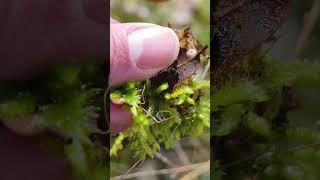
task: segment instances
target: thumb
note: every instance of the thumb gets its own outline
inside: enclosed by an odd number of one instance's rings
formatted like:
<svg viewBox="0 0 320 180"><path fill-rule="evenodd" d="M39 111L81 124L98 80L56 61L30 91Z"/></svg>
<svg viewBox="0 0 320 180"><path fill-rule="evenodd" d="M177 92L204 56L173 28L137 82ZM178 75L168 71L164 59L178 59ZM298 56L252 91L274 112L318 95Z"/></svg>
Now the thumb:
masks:
<svg viewBox="0 0 320 180"><path fill-rule="evenodd" d="M117 86L129 80L142 80L150 78L156 75L161 70L172 63L177 58L179 51L179 39L172 29L152 24L142 23L115 23L110 25L110 77L110 86Z"/></svg>

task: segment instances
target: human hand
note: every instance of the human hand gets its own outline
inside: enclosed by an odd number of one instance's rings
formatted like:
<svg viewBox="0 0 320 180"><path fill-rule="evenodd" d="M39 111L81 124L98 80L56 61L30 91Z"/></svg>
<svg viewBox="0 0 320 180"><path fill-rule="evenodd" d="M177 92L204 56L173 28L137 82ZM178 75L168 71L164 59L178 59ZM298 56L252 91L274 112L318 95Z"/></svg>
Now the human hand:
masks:
<svg viewBox="0 0 320 180"><path fill-rule="evenodd" d="M32 76L40 73L51 65L59 63L68 63L79 62L87 57L96 56L102 61L106 59L108 21L107 16L108 12L106 11L107 1L98 1L82 0L78 1L66 0L27 0L23 1L15 0L0 0L0 80L7 80L31 78Z"/></svg>
<svg viewBox="0 0 320 180"><path fill-rule="evenodd" d="M107 42L103 37L107 35L106 28L108 21L104 21L106 16L103 14L97 14L94 12L105 12L105 6L102 4L95 4L87 3L93 1L55 1L51 0L43 1L38 0L30 2L28 0L23 2L4 0L0 0L0 80L10 80L28 78L41 72L51 65L61 63L78 62L84 57L94 55L100 57L104 61ZM111 86L117 86L129 80L142 79L147 79L154 75L173 61L176 57L178 53L178 41L176 35L172 36L172 31L167 29L165 30L156 25L146 24L120 24L112 25L111 29L117 31L112 37L122 38L111 46L111 75L110 73ZM0 159L4 160L0 164L0 179L21 179L21 177L28 179L63 179L70 176L70 170L66 161L60 157L55 157L48 154L44 154L39 141L33 137L26 140L27 137L21 137L12 133L0 126L0 139L3 147L0 153ZM154 38L158 40L151 45L147 49L135 49L136 54L129 54L128 38L132 35L134 30L142 29L151 29L151 26L157 29L147 39L151 41ZM111 130L121 130L122 125L130 122L130 114L117 107L111 105ZM154 61L139 61L143 59L151 59ZM73 8L82 6L83 8L74 9ZM173 41L169 40L173 36ZM119 79L116 75L121 75ZM21 147L18 151L16 147ZM156 38L157 34L161 37ZM163 34L159 35L162 30ZM168 45L165 41L169 41Z"/></svg>
<svg viewBox="0 0 320 180"><path fill-rule="evenodd" d="M161 70L169 65L177 58L179 51L179 39L172 29L152 24L142 23L120 23L112 19L111 18L110 31L110 86L113 87L118 86L130 80L143 80L148 79L156 75ZM115 104L110 104L110 132L117 133L122 131L131 126L131 114Z"/></svg>

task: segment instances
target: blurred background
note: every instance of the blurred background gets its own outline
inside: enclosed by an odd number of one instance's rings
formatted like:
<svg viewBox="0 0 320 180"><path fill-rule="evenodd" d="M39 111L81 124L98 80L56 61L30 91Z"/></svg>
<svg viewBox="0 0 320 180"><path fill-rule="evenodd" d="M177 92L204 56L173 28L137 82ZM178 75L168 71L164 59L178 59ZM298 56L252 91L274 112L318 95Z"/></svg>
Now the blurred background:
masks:
<svg viewBox="0 0 320 180"><path fill-rule="evenodd" d="M158 24L166 27L169 22L174 28L180 28L188 26L191 26L192 30L196 36L199 41L203 44L209 45L210 39L210 0L166 0L168 1L160 0L126 0L122 1L112 0L110 2L111 14L112 18L118 21L123 22L144 22Z"/></svg>
<svg viewBox="0 0 320 180"><path fill-rule="evenodd" d="M210 178L209 172L210 164L210 148L209 131L205 134L196 138L186 138L174 143L173 150L166 150L162 149L159 153L157 153L154 159L147 159L141 163L138 159L134 159L130 151L124 150L117 158L111 159L111 179L120 179L122 175L132 175L130 179L147 180L163 180L188 178L205 180ZM111 13L111 17L120 22L142 22L158 24L164 26L169 23L176 29L190 26L192 31L197 39L204 45L209 45L210 41L210 0L172 0L154 3L157 0L110 0Z"/></svg>
<svg viewBox="0 0 320 180"><path fill-rule="evenodd" d="M292 62L296 59L309 62L320 62L320 49L319 45L320 37L320 0L292 0L291 4L289 17L287 21L283 26L279 34L279 40L274 45L269 53L280 61ZM320 110L318 104L320 101L320 94L318 89L297 89L298 98L299 98L302 107L289 113L289 119L292 124L313 129L318 130L320 126Z"/></svg>
<svg viewBox="0 0 320 180"><path fill-rule="evenodd" d="M314 83L312 87L294 88L294 93L298 101L298 108L288 113L288 127L292 128L296 127L300 129L305 129L307 133L301 132L296 132L297 137L302 136L300 144L307 144L308 140L305 135L313 134L316 140L313 146L305 146L298 150L304 156L294 156L287 152L279 155L278 158L274 158L270 155L273 150L267 150L268 154L265 159L261 160L262 155L255 158L255 154L250 154L247 146L236 145L236 149L230 153L223 151L221 154L237 156L237 151L241 153L241 148L246 153L248 152L249 156L243 156L237 160L226 165L225 172L213 172L211 176L216 175L213 180L226 179L230 180L237 179L255 180L268 179L266 180L275 179L287 180L296 179L320 179L320 174L317 169L320 162L316 153L309 152L319 152L320 122L320 107L319 109L320 95L319 90L320 84L318 80L318 83ZM266 52L275 60L290 63L299 62L299 61L317 64L318 66L320 59L320 4L320 0L290 0L290 9L289 16L286 22L275 35L277 40L272 46L271 50ZM260 174L259 167L263 163L277 165L272 167L272 172L267 170ZM281 144L281 139L273 140L272 144ZM236 132L239 133L229 139L241 137L241 132ZM288 139L283 142L290 144ZM254 160L249 160L252 156ZM278 176L269 176L271 174ZM259 140L259 143L264 142ZM296 138L294 136L291 140Z"/></svg>

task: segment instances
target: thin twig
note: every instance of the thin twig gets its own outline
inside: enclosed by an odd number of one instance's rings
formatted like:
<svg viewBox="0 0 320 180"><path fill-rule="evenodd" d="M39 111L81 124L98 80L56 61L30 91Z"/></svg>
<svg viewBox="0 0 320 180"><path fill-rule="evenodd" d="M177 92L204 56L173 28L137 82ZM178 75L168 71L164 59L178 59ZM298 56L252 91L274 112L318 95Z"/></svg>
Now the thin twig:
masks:
<svg viewBox="0 0 320 180"><path fill-rule="evenodd" d="M316 142L316 143L305 144L289 148L288 151L291 152L295 152L303 150L307 148L316 146L320 145L320 142Z"/></svg>
<svg viewBox="0 0 320 180"><path fill-rule="evenodd" d="M270 45L269 46L258 59L259 60L263 60L271 50L278 41L282 35L283 34L279 34L276 38L275 36L276 39L273 39Z"/></svg>
<svg viewBox="0 0 320 180"><path fill-rule="evenodd" d="M294 52L294 58L297 58L301 53L305 46L306 42L314 27L320 14L320 0L314 0L314 2L311 9L310 10L307 15L308 16L304 23L304 25L301 33L298 39Z"/></svg>
<svg viewBox="0 0 320 180"><path fill-rule="evenodd" d="M187 142L190 142L194 148L198 148L196 149L199 151L195 152L201 154L201 157L205 157L206 158L210 157L210 153L208 148L204 147L202 143L201 143L199 139L191 138L187 140L189 141ZM197 156L198 158L200 157L198 156Z"/></svg>
<svg viewBox="0 0 320 180"><path fill-rule="evenodd" d="M140 166L144 161L144 159L139 159L141 160L138 160L135 164L130 167L131 168L127 170L124 174L120 176L122 180L124 176L125 177L137 167L141 167Z"/></svg>
<svg viewBox="0 0 320 180"><path fill-rule="evenodd" d="M269 154L275 152L275 146L272 146L266 150L262 152L251 155L248 156L242 159L234 161L230 163L223 165L218 168L222 169L227 169L234 166L238 165L238 164L252 160L258 157L261 157ZM307 148L313 147L315 146L319 146L320 144L320 142L315 142L317 143L304 144L291 147L287 149L287 152L295 152L303 150Z"/></svg>
<svg viewBox="0 0 320 180"><path fill-rule="evenodd" d="M178 68L185 65L191 61L192 61L200 57L201 54L205 52L205 51L208 47L206 44L198 53L197 51L197 55L193 58L185 62L178 65L177 64L177 68Z"/></svg>
<svg viewBox="0 0 320 180"><path fill-rule="evenodd" d="M179 159L183 165L189 165L191 163L186 152L184 150L179 142L175 141L173 145L175 151Z"/></svg>
<svg viewBox="0 0 320 180"><path fill-rule="evenodd" d="M167 174L178 173L189 171L199 168L199 166L203 167L204 166L210 166L210 161L205 161L207 162L203 162L195 164L184 166L179 167L175 168L165 169L158 170L144 171L128 174L125 176L116 176L111 178L111 180L115 180L128 179L139 177L152 176L163 174Z"/></svg>
<svg viewBox="0 0 320 180"><path fill-rule="evenodd" d="M200 79L203 80L204 80L206 76L209 71L210 67L210 61L207 62L209 63L207 63L203 72Z"/></svg>
<svg viewBox="0 0 320 180"><path fill-rule="evenodd" d="M151 117L156 123L161 123L173 118L178 116L179 115L175 115L167 118L161 119L163 118L159 118L158 113L163 111L159 111L156 116L156 117L152 115L149 111L141 107L141 108L146 114L147 115Z"/></svg>
<svg viewBox="0 0 320 180"><path fill-rule="evenodd" d="M199 176L208 172L210 172L210 164L205 164L201 166L200 166L192 171L186 174L186 175L179 179L180 180L193 180L198 178L196 177L200 177Z"/></svg>
<svg viewBox="0 0 320 180"><path fill-rule="evenodd" d="M157 152L155 155L155 157L156 157L160 160L167 165L172 168L178 167L178 165L173 162L166 157L160 153Z"/></svg>

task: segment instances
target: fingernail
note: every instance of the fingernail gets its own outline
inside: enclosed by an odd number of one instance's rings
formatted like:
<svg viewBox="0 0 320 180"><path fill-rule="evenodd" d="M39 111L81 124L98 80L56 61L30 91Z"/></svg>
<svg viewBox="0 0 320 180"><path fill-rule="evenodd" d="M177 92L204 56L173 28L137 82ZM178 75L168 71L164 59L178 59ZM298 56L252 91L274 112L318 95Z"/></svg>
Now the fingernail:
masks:
<svg viewBox="0 0 320 180"><path fill-rule="evenodd" d="M173 62L177 58L179 51L179 40L176 34L172 29L164 27L156 26L158 27L150 27L138 29L134 30L130 35L128 40L129 46L129 55L132 61L136 62L137 66L143 69L161 68L165 67Z"/></svg>

